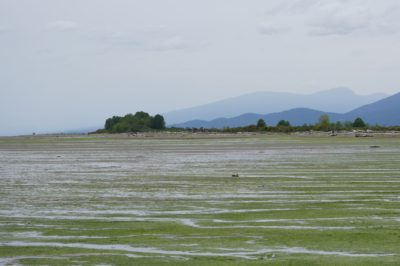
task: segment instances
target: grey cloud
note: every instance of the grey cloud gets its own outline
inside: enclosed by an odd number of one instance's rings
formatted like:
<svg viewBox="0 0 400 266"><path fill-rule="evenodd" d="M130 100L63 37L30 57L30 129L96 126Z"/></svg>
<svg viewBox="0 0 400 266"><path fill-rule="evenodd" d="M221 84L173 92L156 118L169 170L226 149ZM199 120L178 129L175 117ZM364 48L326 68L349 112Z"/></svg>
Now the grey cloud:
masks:
<svg viewBox="0 0 400 266"><path fill-rule="evenodd" d="M191 47L191 45L188 40L186 40L183 36L177 35L176 36L172 36L158 41L151 44L149 48L153 50L163 51L185 49Z"/></svg>
<svg viewBox="0 0 400 266"><path fill-rule="evenodd" d="M330 1L312 0L298 0L294 1L283 1L269 9L266 13L272 24L283 21L290 21L296 26L292 28L302 29L305 28L305 32L312 36L346 35L357 34L371 34L375 35L384 34L392 34L400 31L400 3L396 0L386 0L382 1L368 0L334 0ZM259 33L272 34L276 34L275 29L267 25L259 28Z"/></svg>
<svg viewBox="0 0 400 266"><path fill-rule="evenodd" d="M307 25L310 26L309 33L311 35L323 36L332 35L347 35L355 33L380 34L393 33L400 29L399 24L400 11L397 4L387 0L383 8L376 8L374 2L368 1L361 2L357 0L353 0L351 1L343 1L331 2L327 4L321 5L314 11L317 15L317 18L313 18Z"/></svg>
<svg viewBox="0 0 400 266"><path fill-rule="evenodd" d="M288 27L279 26L271 23L267 23L265 22L258 25L258 31L260 34L267 35L276 35L290 31Z"/></svg>
<svg viewBox="0 0 400 266"><path fill-rule="evenodd" d="M359 31L368 30L370 26L368 21L357 21L350 18L341 18L329 17L319 21L309 24L311 28L309 31L310 35L320 36L335 35L347 35Z"/></svg>
<svg viewBox="0 0 400 266"><path fill-rule="evenodd" d="M162 26L157 27L145 27L141 29L137 29L122 31L109 30L111 29L96 31L92 32L92 39L114 46L122 46L144 50L160 51L175 50L190 48L193 45L184 36L175 33Z"/></svg>
<svg viewBox="0 0 400 266"><path fill-rule="evenodd" d="M55 21L47 25L46 29L53 31L62 32L73 31L79 28L79 26L76 22L65 20L57 20L59 21Z"/></svg>
<svg viewBox="0 0 400 266"><path fill-rule="evenodd" d="M319 5L320 5L321 1L319 0L288 0L284 1L279 1L279 3L278 4L273 6L269 9L266 12L267 15L278 15L288 13L293 14L306 12L312 8L314 8Z"/></svg>
<svg viewBox="0 0 400 266"><path fill-rule="evenodd" d="M105 29L103 30L97 30L89 32L89 37L93 40L102 42L113 45L118 45L137 46L141 46L143 42L139 36L131 32L118 30L113 30Z"/></svg>
<svg viewBox="0 0 400 266"><path fill-rule="evenodd" d="M302 13L303 12L308 10L312 8L315 8L319 6L324 2L320 0L299 0L297 1L290 1L291 3L288 8L288 10L295 13L300 12Z"/></svg>

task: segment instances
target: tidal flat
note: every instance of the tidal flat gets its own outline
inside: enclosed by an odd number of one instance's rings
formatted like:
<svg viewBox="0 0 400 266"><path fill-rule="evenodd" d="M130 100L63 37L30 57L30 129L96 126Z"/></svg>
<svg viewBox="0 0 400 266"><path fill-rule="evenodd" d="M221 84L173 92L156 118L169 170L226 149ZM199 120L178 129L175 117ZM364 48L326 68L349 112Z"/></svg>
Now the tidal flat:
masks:
<svg viewBox="0 0 400 266"><path fill-rule="evenodd" d="M204 137L200 134L178 137L90 136L41 136L0 138L0 265L400 265L400 136L377 136L368 138L288 135L216 135Z"/></svg>

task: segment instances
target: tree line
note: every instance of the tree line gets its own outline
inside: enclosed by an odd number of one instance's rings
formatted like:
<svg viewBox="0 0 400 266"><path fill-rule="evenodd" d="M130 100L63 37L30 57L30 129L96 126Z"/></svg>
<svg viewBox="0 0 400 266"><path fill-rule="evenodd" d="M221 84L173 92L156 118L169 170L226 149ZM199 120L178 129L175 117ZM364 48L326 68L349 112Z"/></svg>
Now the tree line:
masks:
<svg viewBox="0 0 400 266"><path fill-rule="evenodd" d="M236 133L237 132L282 132L287 133L294 132L317 131L338 131L365 130L370 129L378 131L393 130L400 130L400 127L387 127L376 125L371 126L365 123L363 119L359 117L352 121L347 121L343 122L339 121L335 122L331 122L329 116L323 113L315 124L306 124L298 126L291 125L290 121L286 120L281 120L275 125L267 125L266 121L262 119L259 119L256 124L239 127L226 127L222 129L218 129L214 128L210 129L200 128L181 128L171 127L167 130L171 131L210 132ZM163 116L159 114L152 116L145 112L141 111L132 114L128 114L124 116L116 116L106 119L104 128L96 131L96 133L115 133L138 132L143 132L163 130L167 129L166 124Z"/></svg>
<svg viewBox="0 0 400 266"><path fill-rule="evenodd" d="M290 121L285 120L281 120L274 126L268 126L265 120L259 119L256 124L240 127L233 127L235 128L226 127L221 130L224 132L254 132L258 131L275 132L281 132L312 131L310 130L319 131L342 131L347 130L347 131L356 129L359 130L365 130L369 128L378 130L385 128L378 126L370 126L365 123L362 118L359 117L352 121L341 122L339 121L332 123L328 115L325 114L320 116L318 121L314 124L306 124L299 126L294 126L290 124Z"/></svg>

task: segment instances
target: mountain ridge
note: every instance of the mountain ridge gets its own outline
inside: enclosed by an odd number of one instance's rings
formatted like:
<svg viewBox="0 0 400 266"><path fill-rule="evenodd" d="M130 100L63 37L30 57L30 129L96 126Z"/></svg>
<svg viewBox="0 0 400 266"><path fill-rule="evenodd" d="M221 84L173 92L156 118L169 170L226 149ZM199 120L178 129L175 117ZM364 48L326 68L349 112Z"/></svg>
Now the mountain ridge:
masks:
<svg viewBox="0 0 400 266"><path fill-rule="evenodd" d="M197 127L212 128L235 127L255 124L258 119L263 119L270 125L274 125L281 120L287 120L293 125L313 124L317 122L320 115L324 114L328 114L332 122L341 121L353 121L355 118L360 117L370 124L377 124L385 126L400 125L400 97L400 93L398 93L377 101L373 103L364 105L345 113L326 112L309 108L300 107L287 110L281 112L277 112L266 114L248 113L238 116L230 118L219 118L208 121L202 120L191 120L184 123L172 125L178 127Z"/></svg>
<svg viewBox="0 0 400 266"><path fill-rule="evenodd" d="M175 110L169 112L163 113L168 125L171 125L185 122L195 118L201 120L210 120L225 117L234 117L246 113L251 113L264 114L284 111L300 107L308 108L318 110L323 110L329 112L341 113L348 112L356 108L381 99L388 95L381 93L377 93L366 95L359 95L355 93L350 89L346 87L339 87L308 94L303 94L287 92L260 91L246 94L188 108Z"/></svg>

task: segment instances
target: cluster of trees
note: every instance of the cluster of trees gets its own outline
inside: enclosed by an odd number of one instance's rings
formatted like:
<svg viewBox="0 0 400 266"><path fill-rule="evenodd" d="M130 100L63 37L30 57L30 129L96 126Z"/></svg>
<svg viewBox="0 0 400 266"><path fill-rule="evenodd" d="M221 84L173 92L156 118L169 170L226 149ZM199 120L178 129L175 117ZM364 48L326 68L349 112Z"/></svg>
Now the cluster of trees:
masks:
<svg viewBox="0 0 400 266"><path fill-rule="evenodd" d="M330 120L329 116L325 114L320 116L318 123L315 124L315 130L325 131L338 130L344 130L363 129L367 129L368 125L364 122L362 118L358 117L353 122L349 121L343 122L338 121L335 123L331 123Z"/></svg>
<svg viewBox="0 0 400 266"><path fill-rule="evenodd" d="M360 129L365 129L369 128L362 118L357 118L353 121L340 122L332 123L328 115L321 115L317 123L313 124L305 124L301 126L292 126L289 121L285 120L281 120L274 126L268 126L263 119L259 119L255 125L250 125L242 127L230 128L225 128L221 131L226 132L255 132L259 131L276 132L284 132L307 131L315 130L318 131L334 131Z"/></svg>
<svg viewBox="0 0 400 266"><path fill-rule="evenodd" d="M165 121L163 116L158 114L153 117L145 112L141 111L134 114L128 114L122 117L120 116L114 116L106 120L104 129L98 130L97 133L113 133L136 132L142 132L154 130L160 130L165 129Z"/></svg>

